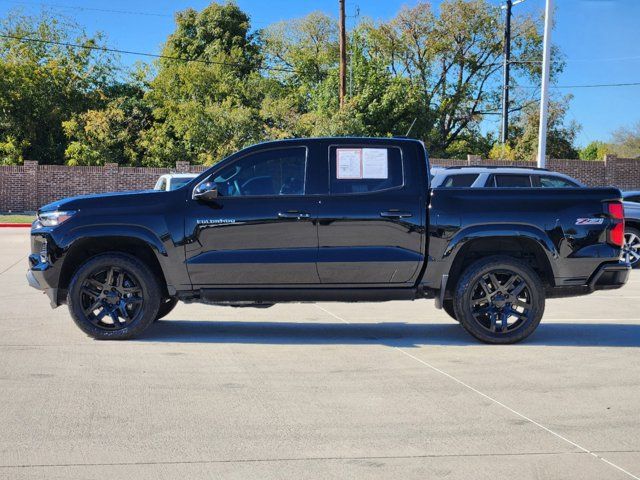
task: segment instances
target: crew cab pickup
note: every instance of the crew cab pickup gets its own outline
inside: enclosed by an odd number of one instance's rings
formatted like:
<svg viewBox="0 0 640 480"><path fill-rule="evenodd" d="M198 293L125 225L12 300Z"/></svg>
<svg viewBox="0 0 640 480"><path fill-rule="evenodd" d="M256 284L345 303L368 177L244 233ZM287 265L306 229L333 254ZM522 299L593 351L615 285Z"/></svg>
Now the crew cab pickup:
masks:
<svg viewBox="0 0 640 480"><path fill-rule="evenodd" d="M53 307L67 303L73 320L85 333L97 339L128 339L140 334L154 321L166 315L178 301L245 307L266 307L278 302L372 302L431 298L473 336L487 343L514 343L532 334L543 316L546 297L581 295L595 290L621 287L627 280L631 266L620 257L624 238L624 214L618 188L535 189L531 188L429 188L429 164L426 149L418 140L397 138L321 138L284 140L255 145L230 156L175 191L145 191L74 197L42 206L32 227L28 277L29 284L46 292Z"/></svg>

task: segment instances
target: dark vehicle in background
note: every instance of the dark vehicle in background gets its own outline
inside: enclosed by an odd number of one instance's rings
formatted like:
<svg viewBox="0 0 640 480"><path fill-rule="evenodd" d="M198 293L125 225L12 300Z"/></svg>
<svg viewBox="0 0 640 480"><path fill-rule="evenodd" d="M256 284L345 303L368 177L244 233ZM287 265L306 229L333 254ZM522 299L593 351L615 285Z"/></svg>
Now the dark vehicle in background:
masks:
<svg viewBox="0 0 640 480"><path fill-rule="evenodd" d="M68 198L42 207L32 227L28 282L47 293L53 307L67 303L73 320L87 334L98 339L126 339L141 334L151 323L167 314L178 300L239 307L265 307L278 302L368 302L432 298L476 338L489 343L513 343L528 337L537 327L543 315L546 297L579 295L601 289L622 287L631 267L620 258L625 232L620 190L612 188L548 188L543 192L530 188L430 188L427 152L418 140L394 138L322 138L277 141L255 145L228 157L178 190L119 193Z"/></svg>
<svg viewBox="0 0 640 480"><path fill-rule="evenodd" d="M445 187L443 188L456 187L487 188L494 187L512 188L516 187L527 188L535 187L550 188L570 188L585 187L579 181L567 175L545 169L503 166L455 166L453 167L432 167L431 172L432 176L431 188Z"/></svg>
<svg viewBox="0 0 640 480"><path fill-rule="evenodd" d="M628 191L623 193L625 216L625 240L624 251L625 259L630 263L633 268L640 268L640 191Z"/></svg>

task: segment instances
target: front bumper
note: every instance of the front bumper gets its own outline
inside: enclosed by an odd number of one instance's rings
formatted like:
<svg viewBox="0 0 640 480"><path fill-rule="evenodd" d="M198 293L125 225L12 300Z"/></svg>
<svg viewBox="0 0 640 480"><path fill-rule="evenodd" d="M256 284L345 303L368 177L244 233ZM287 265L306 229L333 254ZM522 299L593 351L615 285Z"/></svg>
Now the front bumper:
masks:
<svg viewBox="0 0 640 480"><path fill-rule="evenodd" d="M591 291L608 289L616 289L621 287L627 283L631 269L631 264L621 261L616 263L607 263L600 266L591 277L588 283L589 288Z"/></svg>
<svg viewBox="0 0 640 480"><path fill-rule="evenodd" d="M32 254L29 258L29 265L30 267L26 275L27 281L30 286L47 294L52 308L55 308L59 305L58 300L58 288L51 288L50 277L52 273L49 263L40 263L36 254Z"/></svg>

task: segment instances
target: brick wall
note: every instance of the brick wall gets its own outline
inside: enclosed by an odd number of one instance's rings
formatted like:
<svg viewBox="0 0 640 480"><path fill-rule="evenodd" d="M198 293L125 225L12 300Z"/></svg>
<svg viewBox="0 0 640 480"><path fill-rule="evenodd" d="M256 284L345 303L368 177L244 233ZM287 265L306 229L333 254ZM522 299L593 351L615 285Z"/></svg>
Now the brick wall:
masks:
<svg viewBox="0 0 640 480"><path fill-rule="evenodd" d="M62 198L75 195L116 191L136 190L152 188L160 175L171 172L188 173L201 173L206 167L191 165L186 162L177 162L175 169L158 168L120 167L116 164L108 164L102 167L74 167L54 165L40 165L33 161L26 161L20 166L0 166L0 212L13 211L34 211L40 206ZM590 186L604 186L611 185L624 189L640 189L640 160L619 158L609 155L604 161L592 161L549 159L546 168L567 174ZM486 160L471 155L466 159L431 159L432 166L498 165L534 167L535 162L517 162L493 160Z"/></svg>

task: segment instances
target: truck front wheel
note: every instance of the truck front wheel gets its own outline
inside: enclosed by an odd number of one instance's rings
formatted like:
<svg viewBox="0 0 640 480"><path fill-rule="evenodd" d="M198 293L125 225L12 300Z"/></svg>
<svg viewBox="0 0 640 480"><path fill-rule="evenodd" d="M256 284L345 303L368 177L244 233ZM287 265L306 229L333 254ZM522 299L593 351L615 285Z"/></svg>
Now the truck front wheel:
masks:
<svg viewBox="0 0 640 480"><path fill-rule="evenodd" d="M498 344L512 344L527 338L539 325L545 306L544 288L538 274L526 264L512 257L500 256L492 256L477 261L469 266L462 274L457 284L454 295L454 308L457 318L465 329L472 335L485 343Z"/></svg>
<svg viewBox="0 0 640 480"><path fill-rule="evenodd" d="M454 308L454 304L452 300L447 299L443 301L443 305L442 306L444 311L453 319L457 322L458 322Z"/></svg>
<svg viewBox="0 0 640 480"><path fill-rule="evenodd" d="M159 308L158 312L154 321L157 321L163 318L167 315L174 309L178 302L178 297L168 297L162 299Z"/></svg>
<svg viewBox="0 0 640 480"><path fill-rule="evenodd" d="M130 255L119 253L107 253L94 256L78 268L69 284L67 300L72 318L78 327L91 337L102 340L111 339L115 340L130 339L142 333L155 319L158 313L161 299L161 290L151 270L146 265Z"/></svg>

